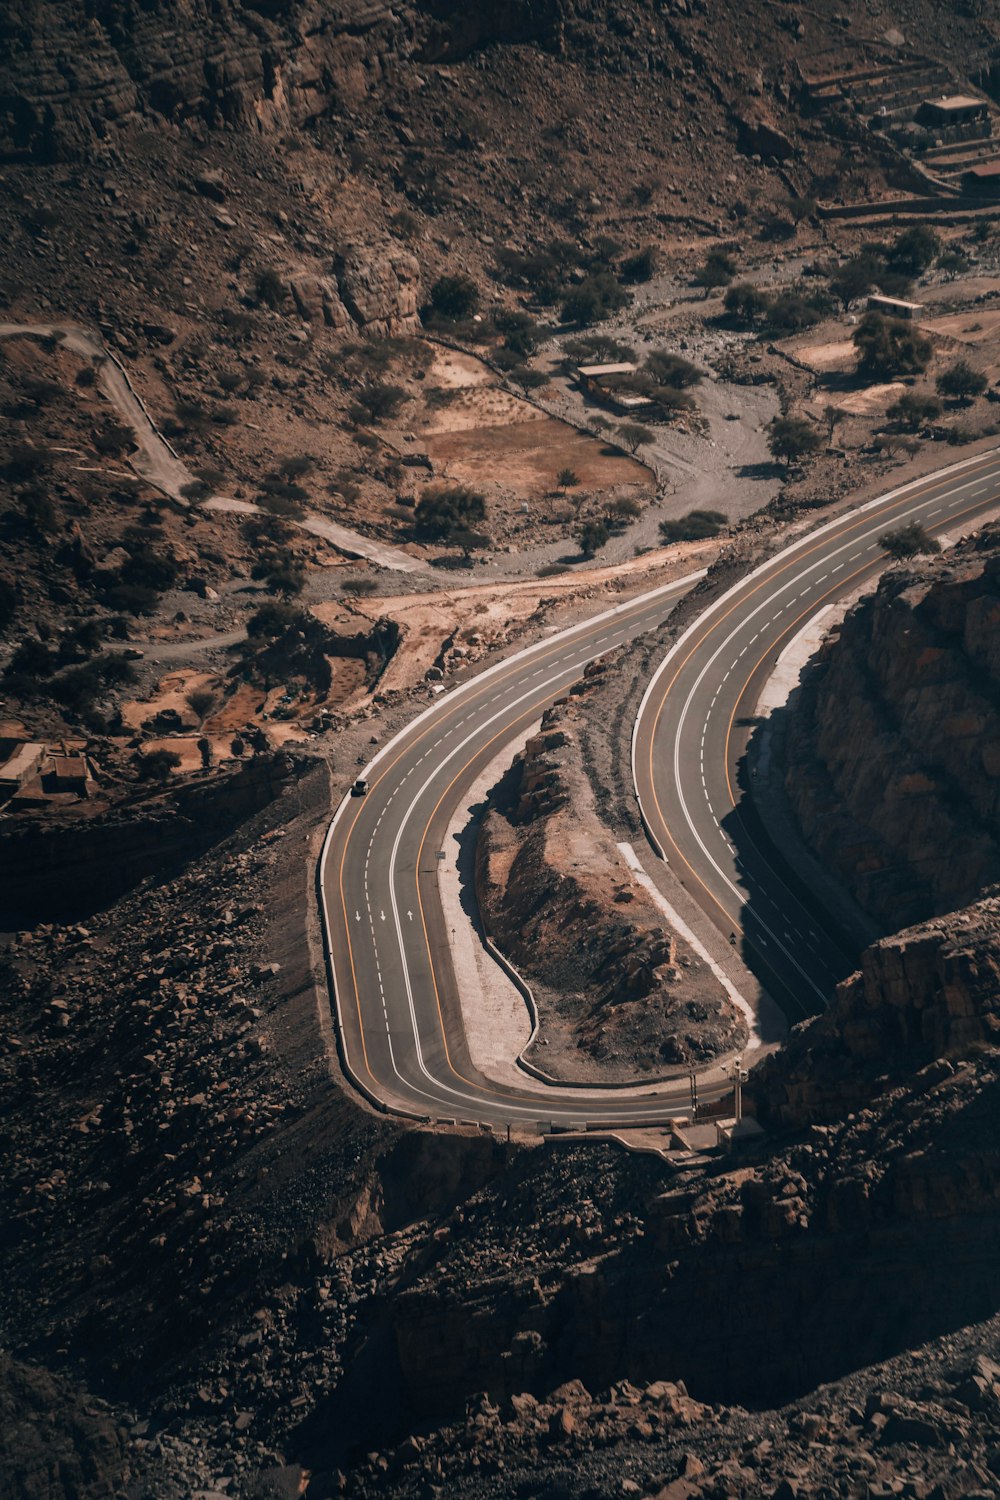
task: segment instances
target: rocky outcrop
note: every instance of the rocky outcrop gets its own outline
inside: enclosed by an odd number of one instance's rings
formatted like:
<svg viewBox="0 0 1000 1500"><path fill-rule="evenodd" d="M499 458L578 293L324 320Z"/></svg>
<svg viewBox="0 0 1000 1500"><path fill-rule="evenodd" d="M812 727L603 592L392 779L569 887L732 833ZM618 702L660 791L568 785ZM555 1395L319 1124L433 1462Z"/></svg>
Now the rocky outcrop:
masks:
<svg viewBox="0 0 1000 1500"><path fill-rule="evenodd" d="M378 335L414 331L418 326L417 314L420 267L416 257L396 246L374 249L368 245L348 245L338 255L336 265L339 295L350 316L363 331Z"/></svg>
<svg viewBox="0 0 1000 1500"><path fill-rule="evenodd" d="M0 1352L0 1485L5 1493L23 1500L45 1500L72 1495L81 1500L105 1500L118 1490L125 1469L123 1436L108 1405L66 1379Z"/></svg>
<svg viewBox="0 0 1000 1500"><path fill-rule="evenodd" d="M838 1119L867 1105L892 1082L915 1075L921 1092L928 1092L956 1072L955 1059L970 1057L1000 1041L1000 897L993 896L961 912L918 926L875 944L862 955L860 971L840 986L830 1011L796 1026L782 1052L767 1059L752 1075L759 1117L770 1126L794 1129Z"/></svg>
<svg viewBox="0 0 1000 1500"><path fill-rule="evenodd" d="M301 125L336 108L348 109L385 78L396 60L409 57L460 58L492 41L558 41L565 5L554 0L541 7L514 0L500 6L466 6L443 2L404 8L379 0L256 0L245 5L233 0L157 0L143 6L120 0L89 7L18 0L4 12L0 33L7 55L0 83L0 157L54 159L89 155L116 125L140 120L169 125L189 123L270 133Z"/></svg>
<svg viewBox="0 0 1000 1500"><path fill-rule="evenodd" d="M644 887L632 877L610 829L599 819L596 803L599 781L585 763L582 737L589 693L607 670L595 665L566 701L546 713L541 734L530 740L483 822L476 856L480 905L488 932L534 988L541 1028L530 1059L556 1077L625 1081L637 1071L658 1072L666 1066L708 1059L744 1043L745 1026L705 963L672 931Z"/></svg>
<svg viewBox="0 0 1000 1500"><path fill-rule="evenodd" d="M807 842L845 878L861 905L890 931L967 904L1000 878L1000 527L991 526L940 558L890 570L874 595L862 600L824 649L789 725L786 789Z"/></svg>
<svg viewBox="0 0 1000 1500"><path fill-rule="evenodd" d="M222 127L269 131L301 124L339 102L348 106L383 76L387 58L408 45L408 29L390 5L376 0L344 0L323 6L298 0L241 5L232 0L196 0L185 6L166 0L140 6L119 0L93 8L22 1L6 9L3 31L7 54L0 115L0 154L48 159L88 155L113 126L141 119L167 124L194 122Z"/></svg>

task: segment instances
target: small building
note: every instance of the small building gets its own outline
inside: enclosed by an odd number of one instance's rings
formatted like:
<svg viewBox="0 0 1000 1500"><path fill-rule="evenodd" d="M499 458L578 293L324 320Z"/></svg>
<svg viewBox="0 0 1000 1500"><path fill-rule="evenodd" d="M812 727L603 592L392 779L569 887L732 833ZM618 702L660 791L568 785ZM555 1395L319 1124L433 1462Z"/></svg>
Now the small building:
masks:
<svg viewBox="0 0 1000 1500"><path fill-rule="evenodd" d="M987 198L1000 198L1000 162L993 161L974 165L964 172L962 178L962 189L967 195Z"/></svg>
<svg viewBox="0 0 1000 1500"><path fill-rule="evenodd" d="M917 118L920 123L942 127L960 125L980 120L987 120L989 116L988 104L985 100L971 96L954 95L940 97L922 102L917 112Z"/></svg>
<svg viewBox="0 0 1000 1500"><path fill-rule="evenodd" d="M649 397L627 389L616 389L617 383L637 373L637 367L629 363L609 363L611 364L581 366L576 370L578 381L585 393L622 413L627 413L650 407L654 404Z"/></svg>
<svg viewBox="0 0 1000 1500"><path fill-rule="evenodd" d="M46 753L46 748L44 744L28 742L18 745L0 766L0 798L12 796L26 783L34 779L38 774Z"/></svg>
<svg viewBox="0 0 1000 1500"><path fill-rule="evenodd" d="M887 317L909 321L915 320L924 310L924 304L908 301L879 294L872 294L868 300L868 310L880 313Z"/></svg>
<svg viewBox="0 0 1000 1500"><path fill-rule="evenodd" d="M578 367L577 374L578 380L585 390L590 390L594 387L601 388L607 380L612 380L616 377L630 376L637 373L637 367L630 363L611 363L600 365L583 365Z"/></svg>
<svg viewBox="0 0 1000 1500"><path fill-rule="evenodd" d="M51 756L50 767L46 780L48 784L47 789L57 792L72 792L84 797L89 794L90 770L86 757L82 754L56 753Z"/></svg>

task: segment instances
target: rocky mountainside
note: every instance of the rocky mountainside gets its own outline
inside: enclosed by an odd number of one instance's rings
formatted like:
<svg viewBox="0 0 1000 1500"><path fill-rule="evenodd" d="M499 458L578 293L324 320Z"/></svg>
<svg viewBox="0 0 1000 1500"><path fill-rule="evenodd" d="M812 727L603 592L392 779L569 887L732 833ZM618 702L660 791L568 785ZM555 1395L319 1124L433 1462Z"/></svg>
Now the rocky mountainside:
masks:
<svg viewBox="0 0 1000 1500"><path fill-rule="evenodd" d="M633 879L610 831L599 815L586 767L581 720L592 717L609 667L595 663L564 702L545 714L541 733L530 741L499 789L481 827L477 851L477 885L483 921L497 945L532 985L539 1011L539 1037L529 1059L554 1077L626 1082L638 1072L663 1073L679 1063L701 1062L743 1045L746 1026L701 958L670 927L643 887Z"/></svg>
<svg viewBox="0 0 1000 1500"><path fill-rule="evenodd" d="M862 906L889 931L966 905L1000 877L1000 527L993 525L937 559L897 566L884 577L876 593L860 602L825 648L791 718L786 785L806 840L843 875Z"/></svg>

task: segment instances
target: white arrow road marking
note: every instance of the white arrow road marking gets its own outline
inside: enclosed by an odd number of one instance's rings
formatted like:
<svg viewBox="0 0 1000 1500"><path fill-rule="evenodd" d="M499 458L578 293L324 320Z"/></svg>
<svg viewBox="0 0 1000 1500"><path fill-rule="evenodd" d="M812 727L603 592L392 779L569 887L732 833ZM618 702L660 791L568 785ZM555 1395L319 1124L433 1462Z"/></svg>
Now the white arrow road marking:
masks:
<svg viewBox="0 0 1000 1500"><path fill-rule="evenodd" d="M384 909L380 911L380 919L384 922L386 919L386 915Z"/></svg>
<svg viewBox="0 0 1000 1500"><path fill-rule="evenodd" d="M355 917L356 921L360 922L361 918L360 912L356 910Z"/></svg>

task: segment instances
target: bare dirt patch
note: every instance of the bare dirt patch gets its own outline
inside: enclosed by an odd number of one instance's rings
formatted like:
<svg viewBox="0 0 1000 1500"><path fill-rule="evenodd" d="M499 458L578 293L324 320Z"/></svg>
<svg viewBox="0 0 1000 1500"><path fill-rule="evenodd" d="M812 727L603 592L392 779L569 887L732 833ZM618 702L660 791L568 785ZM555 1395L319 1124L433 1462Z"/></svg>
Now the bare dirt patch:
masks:
<svg viewBox="0 0 1000 1500"><path fill-rule="evenodd" d="M444 677L487 656L491 651L521 639L530 629L557 615L564 624L566 611L606 594L609 601L664 583L708 565L718 554L721 543L713 540L661 548L624 565L525 581L469 585L418 594L361 597L348 607L337 601L315 604L311 612L325 624L343 633L387 619L399 625L401 642L377 684L377 697L401 694L424 682L428 673Z"/></svg>
<svg viewBox="0 0 1000 1500"><path fill-rule="evenodd" d="M932 335L939 334L962 343L978 346L996 341L1000 333L1000 310L973 309L964 312L922 320L920 326L923 330Z"/></svg>
<svg viewBox="0 0 1000 1500"><path fill-rule="evenodd" d="M573 469L581 488L633 492L650 488L650 475L639 463L610 451L592 439L561 422L540 415L529 421L444 434L430 438L427 445L431 457L449 478L477 485L500 483L517 497L536 502L554 494L561 469Z"/></svg>

